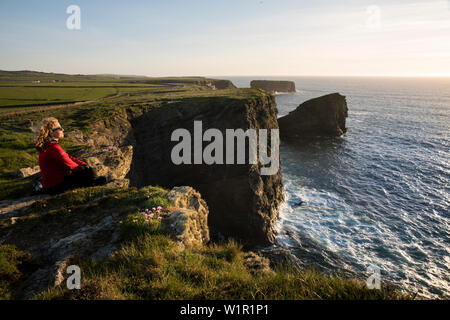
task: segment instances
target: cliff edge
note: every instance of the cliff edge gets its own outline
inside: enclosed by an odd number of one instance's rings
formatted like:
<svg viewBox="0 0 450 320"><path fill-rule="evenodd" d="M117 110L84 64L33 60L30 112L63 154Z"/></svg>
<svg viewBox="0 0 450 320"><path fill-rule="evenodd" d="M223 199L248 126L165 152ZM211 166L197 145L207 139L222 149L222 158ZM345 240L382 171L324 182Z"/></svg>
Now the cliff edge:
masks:
<svg viewBox="0 0 450 320"><path fill-rule="evenodd" d="M200 192L210 207L209 224L213 240L231 237L247 245L267 245L273 243L275 236L274 226L278 215L279 207L284 199L280 163L276 173L272 175L261 175L261 169L259 164L223 164L173 164L170 153L177 142L171 142L171 134L177 129L185 129L194 137L194 121L202 121L203 132L211 128L219 130L225 138L227 129L278 129L276 103L273 95L255 91L255 95L250 99L239 99L224 97L212 100L208 98L184 99L169 106L156 109L130 119L132 126L131 134L136 141L130 173L130 185L140 187L147 185L158 185L169 188L179 185L189 185ZM203 141L203 147L209 144Z"/></svg>

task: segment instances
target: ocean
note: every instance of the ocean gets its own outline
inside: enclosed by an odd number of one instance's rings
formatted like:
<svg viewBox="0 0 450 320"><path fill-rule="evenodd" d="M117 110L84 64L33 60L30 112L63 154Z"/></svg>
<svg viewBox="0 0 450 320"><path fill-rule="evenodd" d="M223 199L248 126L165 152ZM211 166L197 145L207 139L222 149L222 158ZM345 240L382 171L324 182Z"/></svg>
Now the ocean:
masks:
<svg viewBox="0 0 450 320"><path fill-rule="evenodd" d="M317 139L299 144L281 142L280 153L286 200L282 207L277 224L277 245L292 249L302 261L331 271L338 266L346 265L360 272L366 272L369 265L380 269L381 283L392 283L413 294L426 298L450 298L450 211L450 78L395 78L319 77L215 77L230 80L238 87L248 87L252 79L292 80L296 85L297 93L275 95L279 116L286 115L304 101L330 93L338 92L347 97L349 112L346 124L348 130L344 137Z"/></svg>

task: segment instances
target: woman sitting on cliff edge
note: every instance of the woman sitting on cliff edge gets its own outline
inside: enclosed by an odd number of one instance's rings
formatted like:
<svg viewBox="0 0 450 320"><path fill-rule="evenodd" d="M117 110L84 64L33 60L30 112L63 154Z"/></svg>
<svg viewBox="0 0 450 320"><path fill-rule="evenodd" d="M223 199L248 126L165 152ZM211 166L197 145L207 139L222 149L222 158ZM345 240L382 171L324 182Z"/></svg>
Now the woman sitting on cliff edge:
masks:
<svg viewBox="0 0 450 320"><path fill-rule="evenodd" d="M39 163L43 187L39 193L57 194L70 189L98 185L106 184L106 177L96 178L93 169L84 162L71 156L60 147L59 140L64 137L64 130L56 118L52 117L42 120L40 125L38 135L36 139L35 146L39 153Z"/></svg>

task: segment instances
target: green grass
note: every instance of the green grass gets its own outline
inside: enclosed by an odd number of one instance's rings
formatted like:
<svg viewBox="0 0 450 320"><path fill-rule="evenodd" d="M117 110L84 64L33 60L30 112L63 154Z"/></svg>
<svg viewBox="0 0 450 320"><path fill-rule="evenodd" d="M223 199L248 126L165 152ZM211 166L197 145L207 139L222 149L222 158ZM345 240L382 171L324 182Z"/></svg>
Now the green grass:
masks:
<svg viewBox="0 0 450 320"><path fill-rule="evenodd" d="M68 103L72 102L92 100L114 95L119 92L113 87L105 88L97 88L93 87L87 88L47 87L43 88L35 87L0 87L0 107L7 106L43 105L47 104Z"/></svg>
<svg viewBox="0 0 450 320"><path fill-rule="evenodd" d="M100 262L77 260L70 262L80 266L83 278L81 290L71 291L62 286L36 296L37 299L141 299L150 300L161 299L165 300L184 299L213 299L217 300L226 299L253 300L269 299L273 300L284 299L294 300L311 299L396 299L404 298L392 288L385 287L381 290L369 290L364 283L357 280L328 276L312 269L298 270L281 267L271 274L252 274L244 265L243 252L240 246L233 242L223 245L213 245L182 250L167 236L158 232L158 226L153 226L147 234L140 236L116 252L111 259Z"/></svg>
<svg viewBox="0 0 450 320"><path fill-rule="evenodd" d="M15 246L11 245L0 245L0 300L5 300L10 299L14 297L15 292L14 284L19 280L22 275L20 268L23 264L27 263L30 259L30 255L19 250Z"/></svg>
<svg viewBox="0 0 450 320"><path fill-rule="evenodd" d="M94 223L110 215L112 211L120 211L124 218L130 213L135 213L141 208L158 205L167 206L167 191L158 187L145 187L138 190L134 188L119 188L113 189L105 187L91 187L72 190L45 200L38 201L26 209L25 214L13 223L9 220L0 221L0 235L12 234L8 239L8 245L0 245L0 299L18 299L21 295L20 289L23 281L36 269L29 265L30 257L25 251L37 243L43 243L52 239L58 239L74 233L82 224L87 225ZM129 229L128 233L137 235L138 229Z"/></svg>
<svg viewBox="0 0 450 320"><path fill-rule="evenodd" d="M12 230L11 241L17 245L21 245L25 248L27 243L38 243L44 239L64 237L75 231L71 228L79 228L79 223L84 223L104 218L113 212L117 212L121 214L138 212L141 208L151 208L155 206L167 206L167 190L159 187L144 187L139 190L133 187L127 188L110 188L102 186L97 187L81 188L64 192L45 200L36 201L24 211L23 216L17 218L14 224L9 220L0 220L0 233L5 234Z"/></svg>
<svg viewBox="0 0 450 320"><path fill-rule="evenodd" d="M85 101L89 101L119 95L130 93L148 93L166 87L162 85L147 84L96 82L90 81L88 82L56 83L47 84L25 85L7 83L7 84L0 82L0 112L5 112L15 110L19 110L24 107L64 104Z"/></svg>
<svg viewBox="0 0 450 320"><path fill-rule="evenodd" d="M10 174L15 170L25 167L37 165L38 160L36 152L31 143L29 134L22 132L17 132L0 128L0 200L8 198L14 198L22 196L32 191L32 182L27 179L21 179L15 178Z"/></svg>
<svg viewBox="0 0 450 320"><path fill-rule="evenodd" d="M97 262L74 256L69 263L79 265L82 271L81 290L68 291L64 281L60 286L37 295L33 299L249 299L394 299L407 298L391 287L384 287L380 290L368 290L364 282L324 274L312 269L298 269L287 266L278 266L273 273L257 274L247 269L244 262L244 252L239 244L233 242L190 247L183 250L178 245L170 228L165 221L152 220L147 224L138 211L160 205L167 210L169 204L167 197L168 191L159 187L146 186L140 189L95 187L77 189L34 203L13 225L8 221L0 222L0 233L5 234L11 233L7 241L26 251L30 243L45 243L50 239L62 238L72 234L81 226L99 221L113 212L121 212L120 221L115 222L121 227L122 246L109 258ZM19 288L27 276L27 269L18 267L29 258L26 253L9 246L0 248L0 271L0 275L8 279L1 288L1 299L14 299L20 296Z"/></svg>
<svg viewBox="0 0 450 320"><path fill-rule="evenodd" d="M162 222L154 220L147 224L142 221L134 222L138 218L134 213L123 220L124 246L113 254L111 258L98 262L74 258L70 263L80 266L82 273L82 290L69 291L64 285L38 295L34 299L142 299L147 300L202 299L241 299L246 300L279 299L398 299L407 297L400 294L392 287L384 287L380 290L369 290L364 282L335 276L329 276L312 269L301 270L286 266L280 266L272 273L256 274L247 269L244 262L244 253L241 246L235 242L219 245L198 246L181 249L170 235L170 228Z"/></svg>

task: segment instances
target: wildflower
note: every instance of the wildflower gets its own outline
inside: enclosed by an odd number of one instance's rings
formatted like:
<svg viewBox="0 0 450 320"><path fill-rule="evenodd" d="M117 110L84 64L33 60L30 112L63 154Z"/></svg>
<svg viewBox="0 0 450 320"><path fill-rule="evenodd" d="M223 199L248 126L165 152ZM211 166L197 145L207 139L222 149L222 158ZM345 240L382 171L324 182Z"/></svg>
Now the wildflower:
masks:
<svg viewBox="0 0 450 320"><path fill-rule="evenodd" d="M161 210L162 208L163 207L159 206L158 205L157 210Z"/></svg>
<svg viewBox="0 0 450 320"><path fill-rule="evenodd" d="M148 208L144 210L146 211L144 212L147 212L148 214L149 210Z"/></svg>
<svg viewBox="0 0 450 320"><path fill-rule="evenodd" d="M156 207L155 209L153 206L152 211L156 211Z"/></svg>
<svg viewBox="0 0 450 320"><path fill-rule="evenodd" d="M154 216L154 214L152 213L148 215L150 217L148 218L153 218Z"/></svg>
<svg viewBox="0 0 450 320"><path fill-rule="evenodd" d="M162 221L160 220L164 219L160 216L159 215L158 220Z"/></svg>
<svg viewBox="0 0 450 320"><path fill-rule="evenodd" d="M176 227L175 226L173 223L169 226L172 228Z"/></svg>

